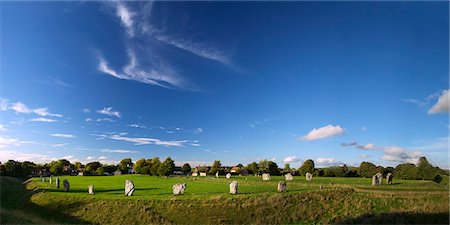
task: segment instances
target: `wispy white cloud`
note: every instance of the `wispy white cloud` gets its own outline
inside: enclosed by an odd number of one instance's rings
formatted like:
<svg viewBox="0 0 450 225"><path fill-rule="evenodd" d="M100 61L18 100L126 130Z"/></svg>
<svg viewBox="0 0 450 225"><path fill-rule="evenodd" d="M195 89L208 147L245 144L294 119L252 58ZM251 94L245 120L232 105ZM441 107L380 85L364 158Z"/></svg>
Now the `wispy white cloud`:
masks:
<svg viewBox="0 0 450 225"><path fill-rule="evenodd" d="M83 111L81 112L86 113L90 113L90 109L89 108L85 108L81 110Z"/></svg>
<svg viewBox="0 0 450 225"><path fill-rule="evenodd" d="M55 137L70 138L74 138L77 136L70 134L63 134L59 133L56 133L52 134L48 134L51 136Z"/></svg>
<svg viewBox="0 0 450 225"><path fill-rule="evenodd" d="M284 158L283 161L285 163L289 163L302 162L302 159L301 159L296 156L288 156Z"/></svg>
<svg viewBox="0 0 450 225"><path fill-rule="evenodd" d="M121 149L104 149L100 150L101 152L114 153L137 153L138 151L127 150Z"/></svg>
<svg viewBox="0 0 450 225"><path fill-rule="evenodd" d="M106 115L113 116L120 118L121 118L121 113L118 111L114 111L112 107L104 107L103 109L99 110L97 110L97 114L98 113Z"/></svg>
<svg viewBox="0 0 450 225"><path fill-rule="evenodd" d="M115 2L116 10L116 16L119 17L122 25L126 30L127 33L129 37L133 37L134 35L134 26L133 28L134 22L134 18L136 14L128 8L126 6L124 2Z"/></svg>
<svg viewBox="0 0 450 225"><path fill-rule="evenodd" d="M99 118L95 120L98 122L115 122L115 120L108 118Z"/></svg>
<svg viewBox="0 0 450 225"><path fill-rule="evenodd" d="M33 118L28 121L37 122L57 122L57 120L47 118L41 117L37 118Z"/></svg>
<svg viewBox="0 0 450 225"><path fill-rule="evenodd" d="M2 132L7 131L7 129L5 125L1 124L0 125L0 131Z"/></svg>
<svg viewBox="0 0 450 225"><path fill-rule="evenodd" d="M122 72L118 72L113 69L109 67L108 63L103 57L99 56L99 62L98 69L102 72L110 75L120 79L131 80L147 84L154 85L169 89L173 89L196 90L192 87L189 84L179 77L175 71L169 66L161 62L155 64L149 67L153 67L154 68L142 69L138 62L138 60L133 50L128 49L129 63L124 67Z"/></svg>
<svg viewBox="0 0 450 225"><path fill-rule="evenodd" d="M20 102L15 102L17 103L12 103L11 107L9 108L11 109L18 113L30 113L33 111L24 104Z"/></svg>
<svg viewBox="0 0 450 225"><path fill-rule="evenodd" d="M185 142L186 143L190 141L186 140L166 141L160 139L143 137L138 138L126 137L127 133L122 133L118 134L115 134L110 136L102 135L104 138L108 138L114 140L124 141L134 143L134 145L146 145L150 144L163 146L166 147L184 147Z"/></svg>
<svg viewBox="0 0 450 225"><path fill-rule="evenodd" d="M449 90L444 90L439 97L437 102L429 109L428 114L447 113L448 113L450 109L449 104L450 98L450 94Z"/></svg>
<svg viewBox="0 0 450 225"><path fill-rule="evenodd" d="M1 99L0 106L1 110L4 111L10 109L16 112L17 113L22 113L27 114L34 113L39 116L44 117L48 116L57 117L63 117L63 115L61 114L52 113L48 111L48 108L39 108L33 109L28 107L23 103L21 102L9 103L9 100L5 99Z"/></svg>
<svg viewBox="0 0 450 225"><path fill-rule="evenodd" d="M33 109L33 112L38 115L41 116L45 117L48 116L60 117L64 116L60 114L50 113L48 110L48 108L36 108L38 109Z"/></svg>
<svg viewBox="0 0 450 225"><path fill-rule="evenodd" d="M344 134L345 133L345 129L344 129L338 125L334 126L335 125L328 125L323 127L317 128L315 128L312 130L306 135L300 138L300 140L308 140L306 141L321 139L329 138L339 136Z"/></svg>
<svg viewBox="0 0 450 225"><path fill-rule="evenodd" d="M60 143L58 144L54 144L50 146L57 147L64 147L68 145L68 143Z"/></svg>
<svg viewBox="0 0 450 225"><path fill-rule="evenodd" d="M344 163L340 161L335 159L336 158L318 158L315 162L316 165L320 167L337 166L343 165Z"/></svg>

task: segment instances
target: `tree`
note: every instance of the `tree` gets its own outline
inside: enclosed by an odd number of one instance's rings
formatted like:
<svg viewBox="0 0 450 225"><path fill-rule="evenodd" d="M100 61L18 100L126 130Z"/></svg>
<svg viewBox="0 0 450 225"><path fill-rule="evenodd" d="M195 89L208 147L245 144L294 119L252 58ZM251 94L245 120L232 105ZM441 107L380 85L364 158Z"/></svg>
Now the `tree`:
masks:
<svg viewBox="0 0 450 225"><path fill-rule="evenodd" d="M75 169L77 170L81 170L85 168L85 166L80 162L75 162Z"/></svg>
<svg viewBox="0 0 450 225"><path fill-rule="evenodd" d="M149 162L148 160L149 168L149 174L153 176L157 176L159 175L158 171L160 166L161 166L161 162L159 158L160 157L156 157L152 158Z"/></svg>
<svg viewBox="0 0 450 225"><path fill-rule="evenodd" d="M90 173L92 173L96 171L96 170L102 166L103 165L99 162L97 161L95 162L91 162L86 164L86 171Z"/></svg>
<svg viewBox="0 0 450 225"><path fill-rule="evenodd" d="M418 162L417 171L418 178L421 179L426 180L424 179L431 180L435 177L437 173L436 168L435 168L430 164L426 158L427 157L420 157Z"/></svg>
<svg viewBox="0 0 450 225"><path fill-rule="evenodd" d="M369 162L361 162L358 173L362 177L371 177L375 174L377 173L377 167L373 164Z"/></svg>
<svg viewBox="0 0 450 225"><path fill-rule="evenodd" d="M175 166L174 161L169 157L168 156L160 166L159 165L158 171L158 175L161 176L168 176L172 174L174 170Z"/></svg>
<svg viewBox="0 0 450 225"><path fill-rule="evenodd" d="M133 167L133 170L136 172L134 173L140 174L142 173L142 169L143 167L148 165L145 159L143 158L137 161L136 162Z"/></svg>
<svg viewBox="0 0 450 225"><path fill-rule="evenodd" d="M5 175L10 176L18 177L23 175L23 171L22 168L21 163L18 162L13 160L9 160L5 163L4 167L5 171Z"/></svg>
<svg viewBox="0 0 450 225"><path fill-rule="evenodd" d="M186 163L182 166L182 170L183 174L187 174L191 172L192 169L191 168L190 164Z"/></svg>
<svg viewBox="0 0 450 225"><path fill-rule="evenodd" d="M128 174L130 169L132 169L133 165L131 158L124 158L126 159L122 159L118 165L118 169L123 173L121 174Z"/></svg>
<svg viewBox="0 0 450 225"><path fill-rule="evenodd" d="M105 167L103 166L100 167L96 169L96 174L100 175L104 175L105 171Z"/></svg>
<svg viewBox="0 0 450 225"><path fill-rule="evenodd" d="M258 174L259 168L259 167L258 163L254 162L249 164L246 167L247 171L248 171L253 174Z"/></svg>
<svg viewBox="0 0 450 225"><path fill-rule="evenodd" d="M216 172L220 172L221 163L220 160L215 160L209 172L211 174L215 174Z"/></svg>
<svg viewBox="0 0 450 225"><path fill-rule="evenodd" d="M28 161L25 161L21 163L22 170L22 174L23 176L30 175L31 175L34 170L35 172L36 166L36 164L32 162Z"/></svg>
<svg viewBox="0 0 450 225"><path fill-rule="evenodd" d="M417 179L417 169L414 164L409 163L405 163L396 166L394 172L394 176L401 179Z"/></svg>
<svg viewBox="0 0 450 225"><path fill-rule="evenodd" d="M260 161L258 165L259 165L259 173L268 173L272 175L275 175L279 174L279 170L278 166L275 162L267 160L263 160L261 161Z"/></svg>
<svg viewBox="0 0 450 225"><path fill-rule="evenodd" d="M299 171L301 175L305 175L308 172L312 174L313 173L315 168L314 161L310 159L309 159L305 161L299 169Z"/></svg>

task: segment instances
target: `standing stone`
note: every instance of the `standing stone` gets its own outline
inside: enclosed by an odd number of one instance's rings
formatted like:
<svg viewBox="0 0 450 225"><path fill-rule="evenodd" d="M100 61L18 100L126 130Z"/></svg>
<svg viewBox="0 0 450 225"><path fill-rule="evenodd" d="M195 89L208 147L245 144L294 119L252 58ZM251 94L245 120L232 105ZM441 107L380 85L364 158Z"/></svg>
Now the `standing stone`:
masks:
<svg viewBox="0 0 450 225"><path fill-rule="evenodd" d="M279 181L278 184L278 189L277 187L278 192L284 192L286 189L286 182L284 181Z"/></svg>
<svg viewBox="0 0 450 225"><path fill-rule="evenodd" d="M219 172L217 171L215 175L216 178L219 178Z"/></svg>
<svg viewBox="0 0 450 225"><path fill-rule="evenodd" d="M197 172L193 172L195 173L191 173L193 174L191 175L195 177L199 175L198 174Z"/></svg>
<svg viewBox="0 0 450 225"><path fill-rule="evenodd" d="M381 173L376 173L378 174L373 175L372 180L372 185L377 186L382 184L382 181L383 177Z"/></svg>
<svg viewBox="0 0 450 225"><path fill-rule="evenodd" d="M46 181L45 177L41 177L41 181L44 182Z"/></svg>
<svg viewBox="0 0 450 225"><path fill-rule="evenodd" d="M230 179L231 178L231 174L229 173L227 173L226 176L227 179Z"/></svg>
<svg viewBox="0 0 450 225"><path fill-rule="evenodd" d="M378 173L376 174L378 178L378 185L381 185L382 183L383 177L382 173Z"/></svg>
<svg viewBox="0 0 450 225"><path fill-rule="evenodd" d="M56 186L56 188L60 188L60 180L58 176L55 180Z"/></svg>
<svg viewBox="0 0 450 225"><path fill-rule="evenodd" d="M388 173L386 178L387 182L388 186L389 185L393 184L393 174L392 173Z"/></svg>
<svg viewBox="0 0 450 225"><path fill-rule="evenodd" d="M378 176L374 175L372 177L372 186L373 186L377 185L378 181L377 183L377 177Z"/></svg>
<svg viewBox="0 0 450 225"><path fill-rule="evenodd" d="M185 183L183 184L177 184L173 185L172 190L173 190L173 194L176 195L183 195L185 190L187 186Z"/></svg>
<svg viewBox="0 0 450 225"><path fill-rule="evenodd" d="M135 190L135 188L134 183L130 180L126 180L125 185L125 195L128 196L132 196Z"/></svg>
<svg viewBox="0 0 450 225"><path fill-rule="evenodd" d="M70 187L70 185L67 179L64 179L63 181L64 191L67 192L69 191Z"/></svg>
<svg viewBox="0 0 450 225"><path fill-rule="evenodd" d="M200 172L200 176L202 176L206 177L207 175L207 173L205 172Z"/></svg>
<svg viewBox="0 0 450 225"><path fill-rule="evenodd" d="M52 183L52 177L50 175L49 182L51 185Z"/></svg>
<svg viewBox="0 0 450 225"><path fill-rule="evenodd" d="M229 186L230 188L230 193L233 194L237 194L238 192L238 182L236 181L232 181L234 182L231 182Z"/></svg>
<svg viewBox="0 0 450 225"><path fill-rule="evenodd" d="M92 195L96 194L95 193L94 186L93 185L89 185L88 188L88 193Z"/></svg>
<svg viewBox="0 0 450 225"><path fill-rule="evenodd" d="M270 174L266 173L263 173L262 175L262 179L265 181L269 181L270 179Z"/></svg>
<svg viewBox="0 0 450 225"><path fill-rule="evenodd" d="M291 173L288 173L283 176L285 176L285 180L288 181L292 181L293 179L293 177Z"/></svg>
<svg viewBox="0 0 450 225"><path fill-rule="evenodd" d="M313 175L311 173L307 172L305 176L307 181L311 181L313 177Z"/></svg>

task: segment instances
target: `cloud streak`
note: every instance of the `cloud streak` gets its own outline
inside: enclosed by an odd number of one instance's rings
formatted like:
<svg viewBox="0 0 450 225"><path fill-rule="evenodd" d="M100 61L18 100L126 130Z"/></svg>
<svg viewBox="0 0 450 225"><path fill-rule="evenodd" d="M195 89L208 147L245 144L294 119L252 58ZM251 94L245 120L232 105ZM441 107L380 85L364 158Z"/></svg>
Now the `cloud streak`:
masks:
<svg viewBox="0 0 450 225"><path fill-rule="evenodd" d="M49 135L54 137L69 138L74 138L77 136L70 134L64 134L56 133L54 134L49 134Z"/></svg>
<svg viewBox="0 0 450 225"><path fill-rule="evenodd" d="M118 111L114 111L112 107L104 107L103 109L99 110L97 110L97 113L104 114L104 115L113 116L120 118L121 118L121 113Z"/></svg>
<svg viewBox="0 0 450 225"><path fill-rule="evenodd" d="M110 136L102 135L97 135L103 138L108 138L114 140L129 142L133 143L135 145L157 145L167 147L185 147L185 143L189 142L188 140L184 140L166 141L155 138L141 137L138 138L126 137L127 133L122 133L118 134L115 134Z"/></svg>

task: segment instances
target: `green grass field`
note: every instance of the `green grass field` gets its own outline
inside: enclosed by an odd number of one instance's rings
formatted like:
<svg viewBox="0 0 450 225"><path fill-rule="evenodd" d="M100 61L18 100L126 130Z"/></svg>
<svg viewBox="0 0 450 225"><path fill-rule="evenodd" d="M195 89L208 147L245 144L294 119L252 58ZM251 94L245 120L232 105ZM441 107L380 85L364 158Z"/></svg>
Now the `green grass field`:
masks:
<svg viewBox="0 0 450 225"><path fill-rule="evenodd" d="M394 185L371 186L371 178L332 178L316 177L310 182L305 181L304 177L295 177L293 181L287 181L287 193L277 193L277 182L284 179L280 176L272 177L272 181L262 181L260 177L251 176L226 178L200 177L170 177L166 178L136 175L124 175L122 176L108 176L61 177L61 189L56 189L54 181L52 186L47 182L41 182L39 178L30 179L23 185L17 179L5 177L1 179L2 209L2 223L49 223L130 224L159 224L163 223L184 224L275 224L326 223L441 223L448 224L449 206L448 177L442 184L426 181L394 180ZM132 180L137 187L133 197L124 196L124 184L126 179ZM177 183L187 183L187 188L183 196L173 196L171 186ZM229 195L229 184L233 179L239 182L239 195ZM71 187L69 192L63 192L62 179L68 179ZM95 185L96 195L88 195L87 185Z"/></svg>

